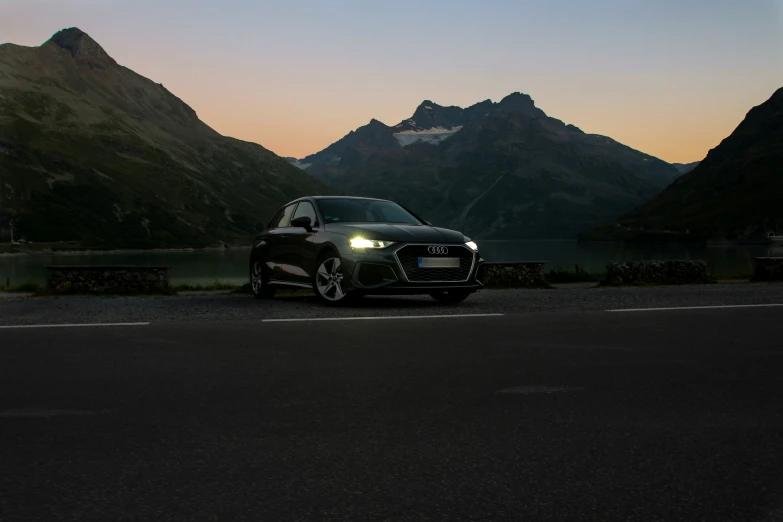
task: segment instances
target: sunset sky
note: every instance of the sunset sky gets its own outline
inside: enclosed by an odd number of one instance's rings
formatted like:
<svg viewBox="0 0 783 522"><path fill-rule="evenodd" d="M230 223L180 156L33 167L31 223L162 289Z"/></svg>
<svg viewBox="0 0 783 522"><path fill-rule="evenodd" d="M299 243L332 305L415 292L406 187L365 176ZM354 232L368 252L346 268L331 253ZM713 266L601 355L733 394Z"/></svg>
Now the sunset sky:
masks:
<svg viewBox="0 0 783 522"><path fill-rule="evenodd" d="M698 161L732 131L751 107L761 103L783 84L783 0L389 0L0 0L0 42L39 46L59 29L75 26L90 34L120 63L162 84L198 111L200 118L223 134L257 142L281 155L300 157L318 151L374 117L391 126L410 116L424 98L443 105L466 106L489 98L495 101L514 91L527 92L546 113L589 132L607 135L632 147L671 162Z"/></svg>

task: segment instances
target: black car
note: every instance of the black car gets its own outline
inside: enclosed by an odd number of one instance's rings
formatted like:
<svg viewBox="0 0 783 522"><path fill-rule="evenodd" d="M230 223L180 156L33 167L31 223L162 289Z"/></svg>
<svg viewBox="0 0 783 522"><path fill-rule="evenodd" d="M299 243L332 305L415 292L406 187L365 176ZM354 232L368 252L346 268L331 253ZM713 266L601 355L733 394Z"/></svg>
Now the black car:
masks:
<svg viewBox="0 0 783 522"><path fill-rule="evenodd" d="M476 244L460 232L434 227L397 203L385 200L349 197L304 197L286 204L255 239L250 258L250 276L254 297L261 298L272 297L278 287L312 288L319 299L330 304L342 303L352 296L372 294L427 294L444 303L458 303L483 286L476 277L482 262Z"/></svg>

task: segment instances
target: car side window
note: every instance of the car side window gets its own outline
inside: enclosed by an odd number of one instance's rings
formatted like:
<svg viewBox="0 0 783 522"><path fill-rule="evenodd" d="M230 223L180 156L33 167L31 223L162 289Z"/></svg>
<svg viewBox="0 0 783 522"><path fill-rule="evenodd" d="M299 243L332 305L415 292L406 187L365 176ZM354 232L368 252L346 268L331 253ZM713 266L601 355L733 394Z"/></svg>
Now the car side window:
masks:
<svg viewBox="0 0 783 522"><path fill-rule="evenodd" d="M273 218L270 221L267 228L270 229L276 228L281 219L283 214L283 210L281 208L281 210L277 212Z"/></svg>
<svg viewBox="0 0 783 522"><path fill-rule="evenodd" d="M312 227L318 224L317 216L314 208L312 204L306 201L299 202L299 204L294 214L292 220L301 217L309 217L311 220Z"/></svg>
<svg viewBox="0 0 783 522"><path fill-rule="evenodd" d="M293 204L288 206L284 209L280 220L276 226L277 228L281 228L290 226L290 222L292 217L293 212L297 204Z"/></svg>

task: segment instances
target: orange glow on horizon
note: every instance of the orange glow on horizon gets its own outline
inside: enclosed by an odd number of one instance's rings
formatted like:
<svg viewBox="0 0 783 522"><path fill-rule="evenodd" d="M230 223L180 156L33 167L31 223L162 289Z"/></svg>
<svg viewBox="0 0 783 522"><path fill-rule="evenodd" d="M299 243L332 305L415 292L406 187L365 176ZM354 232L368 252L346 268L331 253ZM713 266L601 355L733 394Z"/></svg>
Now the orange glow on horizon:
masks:
<svg viewBox="0 0 783 522"><path fill-rule="evenodd" d="M77 26L98 42L118 63L166 87L193 108L204 122L224 135L255 142L280 155L300 158L321 150L374 118L392 126L411 116L422 100L464 107L489 99L496 102L513 91L526 92L545 113L590 133L606 135L623 144L669 162L698 162L736 128L751 108L766 101L783 83L783 1L744 3L716 2L707 7L673 0L640 3L597 0L592 4L533 1L527 3L487 0L479 4L465 0L442 2L357 2L331 6L318 0L271 2L227 0L219 6L214 2L191 0L188 10L169 0L106 1L0 0L0 41L38 47L61 28Z"/></svg>
<svg viewBox="0 0 783 522"><path fill-rule="evenodd" d="M541 107L548 115L577 126L588 133L605 135L623 144L671 163L688 163L702 160L710 150L731 134L752 107L767 100L763 98L747 106L737 104L720 112L701 111L697 107L682 113L682 108L670 109L649 106L638 110L624 106L612 106L612 100L606 100L606 106L598 107L596 103L584 108L575 104L568 108L573 117L566 118L550 107ZM399 114L395 116L376 115L367 109L343 114L337 119L334 114L314 115L311 120L294 109L263 105L253 112L229 113L205 103L202 107L194 106L202 120L222 134L259 144L281 156L301 158L324 149L350 132L376 118L391 127L412 115L420 101L408 108L398 107L396 112L387 106L383 112Z"/></svg>

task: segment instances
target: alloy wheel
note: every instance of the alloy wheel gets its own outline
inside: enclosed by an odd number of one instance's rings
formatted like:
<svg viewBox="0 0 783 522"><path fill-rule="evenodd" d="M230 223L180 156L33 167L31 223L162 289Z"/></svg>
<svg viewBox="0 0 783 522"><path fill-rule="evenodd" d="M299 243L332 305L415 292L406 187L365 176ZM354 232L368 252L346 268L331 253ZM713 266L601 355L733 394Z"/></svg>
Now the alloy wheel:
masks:
<svg viewBox="0 0 783 522"><path fill-rule="evenodd" d="M275 286L269 286L264 262L260 260L255 260L252 265L250 271L251 286L253 295L256 299L263 299L272 298L276 292Z"/></svg>
<svg viewBox="0 0 783 522"><path fill-rule="evenodd" d="M346 294L342 287L343 276L341 266L340 258L328 258L322 262L317 271L316 276L316 287L321 297L328 301L335 302L340 301L345 298Z"/></svg>
<svg viewBox="0 0 783 522"><path fill-rule="evenodd" d="M251 273L251 282L253 293L257 295L261 293L264 285L263 276L263 269L260 261L255 261Z"/></svg>

